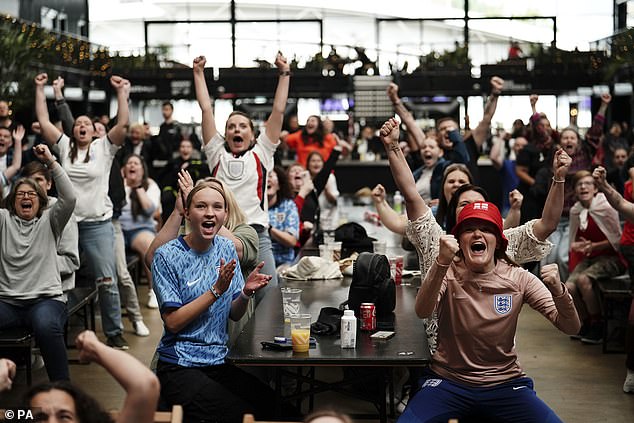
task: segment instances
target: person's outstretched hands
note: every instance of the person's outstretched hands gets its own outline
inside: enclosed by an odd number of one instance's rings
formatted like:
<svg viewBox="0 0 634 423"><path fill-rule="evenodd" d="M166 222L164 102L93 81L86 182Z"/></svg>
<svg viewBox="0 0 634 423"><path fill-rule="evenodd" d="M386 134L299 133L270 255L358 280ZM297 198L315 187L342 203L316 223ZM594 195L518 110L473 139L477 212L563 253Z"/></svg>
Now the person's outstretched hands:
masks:
<svg viewBox="0 0 634 423"><path fill-rule="evenodd" d="M399 89L398 85L392 82L388 85L386 93L388 97L392 103L393 104L397 103L400 100L398 96L398 89Z"/></svg>

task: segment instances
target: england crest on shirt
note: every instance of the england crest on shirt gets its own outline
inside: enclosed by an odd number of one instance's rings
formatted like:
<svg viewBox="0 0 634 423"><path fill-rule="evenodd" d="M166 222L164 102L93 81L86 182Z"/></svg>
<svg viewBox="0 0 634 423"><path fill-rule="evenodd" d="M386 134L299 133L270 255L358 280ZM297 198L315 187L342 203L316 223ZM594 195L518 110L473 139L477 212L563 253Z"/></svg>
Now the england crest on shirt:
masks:
<svg viewBox="0 0 634 423"><path fill-rule="evenodd" d="M512 294L499 294L494 296L494 308L497 314L506 314L510 312L512 308Z"/></svg>

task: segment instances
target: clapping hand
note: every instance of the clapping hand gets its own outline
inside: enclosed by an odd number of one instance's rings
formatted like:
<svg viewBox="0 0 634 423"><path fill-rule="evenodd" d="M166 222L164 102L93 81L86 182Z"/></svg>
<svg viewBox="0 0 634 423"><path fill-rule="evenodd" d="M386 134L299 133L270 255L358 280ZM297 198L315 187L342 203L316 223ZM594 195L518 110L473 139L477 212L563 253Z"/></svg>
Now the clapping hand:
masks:
<svg viewBox="0 0 634 423"><path fill-rule="evenodd" d="M259 273L263 266L264 266L264 262L262 260L256 267L249 275L245 283L244 290L247 295L251 296L257 291L267 286L272 277L273 276Z"/></svg>

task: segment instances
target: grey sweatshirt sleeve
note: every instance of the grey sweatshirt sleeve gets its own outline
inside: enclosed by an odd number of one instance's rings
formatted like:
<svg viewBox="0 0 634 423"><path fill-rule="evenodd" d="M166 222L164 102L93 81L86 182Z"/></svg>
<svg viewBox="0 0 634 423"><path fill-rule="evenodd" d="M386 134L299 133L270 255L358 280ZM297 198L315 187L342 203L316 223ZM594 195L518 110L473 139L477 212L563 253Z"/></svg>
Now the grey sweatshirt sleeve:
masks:
<svg viewBox="0 0 634 423"><path fill-rule="evenodd" d="M66 101L64 99L55 101L55 105L60 119L61 120L64 133L69 137L72 137L73 132L74 120L72 113L69 106Z"/></svg>
<svg viewBox="0 0 634 423"><path fill-rule="evenodd" d="M63 230L57 246L57 262L61 277L63 278L74 273L80 266L80 261L78 247L78 229L77 224L73 215L71 217Z"/></svg>
<svg viewBox="0 0 634 423"><path fill-rule="evenodd" d="M67 174L59 163L55 163L52 167L51 171L58 193L58 201L51 207L50 216L51 227L57 240L61 237L63 230L70 218L75 208L76 200L73 186Z"/></svg>

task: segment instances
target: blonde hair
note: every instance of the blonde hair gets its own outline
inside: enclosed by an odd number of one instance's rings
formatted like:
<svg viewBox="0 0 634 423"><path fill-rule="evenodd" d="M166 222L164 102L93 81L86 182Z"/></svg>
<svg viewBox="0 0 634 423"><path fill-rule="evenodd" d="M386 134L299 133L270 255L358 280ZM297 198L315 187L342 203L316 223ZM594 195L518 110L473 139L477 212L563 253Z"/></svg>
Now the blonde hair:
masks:
<svg viewBox="0 0 634 423"><path fill-rule="evenodd" d="M219 179L212 177L208 177L197 181L196 186L204 184L208 186L216 186L220 188L224 194L224 196L226 207L226 215L224 225L231 233L239 225L247 222L246 216L239 206L231 190Z"/></svg>

